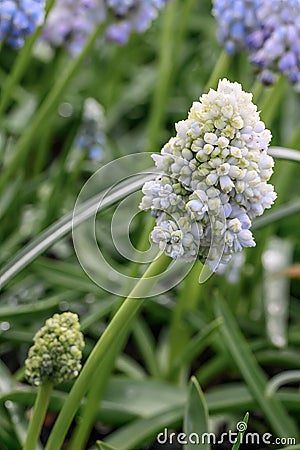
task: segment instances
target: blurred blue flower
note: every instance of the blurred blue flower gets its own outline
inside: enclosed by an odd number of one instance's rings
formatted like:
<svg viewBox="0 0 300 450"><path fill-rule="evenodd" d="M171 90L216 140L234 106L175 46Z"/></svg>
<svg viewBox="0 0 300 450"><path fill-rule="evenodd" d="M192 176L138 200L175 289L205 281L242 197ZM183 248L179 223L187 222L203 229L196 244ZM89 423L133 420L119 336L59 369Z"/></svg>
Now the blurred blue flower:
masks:
<svg viewBox="0 0 300 450"><path fill-rule="evenodd" d="M251 62L258 66L261 70L260 79L266 84L272 84L275 78L275 74L279 72L285 75L292 84L299 85L300 79L300 0L262 0L260 7L257 11L257 16L258 24L257 29L250 33L246 40L250 55Z"/></svg>
<svg viewBox="0 0 300 450"><path fill-rule="evenodd" d="M96 24L105 21L106 9L102 1L94 0L60 0L55 3L48 16L43 30L42 39L55 47L65 46L73 56L80 52L88 37L93 31Z"/></svg>
<svg viewBox="0 0 300 450"><path fill-rule="evenodd" d="M263 83L269 85L274 83L277 73L283 73L293 85L300 88L300 0L214 0L213 13L218 23L218 38L228 53L232 54L239 50L244 50L248 52L250 61L257 67L260 79Z"/></svg>
<svg viewBox="0 0 300 450"><path fill-rule="evenodd" d="M95 27L103 22L109 17L110 24L105 33L107 38L122 45L127 42L131 31L143 32L150 27L151 23L157 16L159 10L170 0L58 0L52 9L47 19L43 34L43 39L54 46L66 46L72 55L74 55L80 52L87 38L91 33Z"/></svg>
<svg viewBox="0 0 300 450"><path fill-rule="evenodd" d="M164 7L169 0L106 0L106 1L111 13L115 15L116 19L115 23L108 27L107 33L107 37L111 40L118 42L120 44L125 44L128 40L130 33L134 31L141 33L146 31L150 26L153 20L157 18L159 10Z"/></svg>
<svg viewBox="0 0 300 450"><path fill-rule="evenodd" d="M218 24L218 39L221 44L224 45L226 51L230 54L232 54L239 50L244 49L246 45L246 41L249 35L257 26L257 11L260 6L261 0L213 0L213 12Z"/></svg>
<svg viewBox="0 0 300 450"><path fill-rule="evenodd" d="M21 0L17 1L9 0L2 0L0 3L0 41L4 41L13 48L19 48L23 46L25 37L33 33L38 26L41 25L44 19L45 9L45 0Z"/></svg>
<svg viewBox="0 0 300 450"><path fill-rule="evenodd" d="M75 148L87 152L91 160L100 161L103 156L103 148L106 144L105 125L105 119L103 107L93 98L87 98L84 105L82 121L75 139Z"/></svg>

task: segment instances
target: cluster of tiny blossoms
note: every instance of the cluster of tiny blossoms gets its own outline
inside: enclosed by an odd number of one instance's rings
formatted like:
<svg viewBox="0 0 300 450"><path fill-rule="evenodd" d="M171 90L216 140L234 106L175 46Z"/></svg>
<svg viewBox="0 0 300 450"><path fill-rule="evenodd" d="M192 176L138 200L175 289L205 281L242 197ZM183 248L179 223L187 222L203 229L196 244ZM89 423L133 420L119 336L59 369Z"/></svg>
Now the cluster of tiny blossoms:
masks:
<svg viewBox="0 0 300 450"><path fill-rule="evenodd" d="M237 51L245 48L247 39L249 35L257 26L257 11L260 4L261 0L213 0L213 15L217 18L218 26L217 34L219 42L223 44L228 54L233 54Z"/></svg>
<svg viewBox="0 0 300 450"><path fill-rule="evenodd" d="M85 101L83 111L82 121L75 139L75 148L82 151L86 151L91 159L98 161L102 159L103 155L103 149L106 143L105 124L105 116L103 107L93 98L87 98Z"/></svg>
<svg viewBox="0 0 300 450"><path fill-rule="evenodd" d="M80 331L80 326L77 315L69 312L61 314L55 314L52 318L48 319L43 327L38 331L34 337L34 344L29 350L28 356L25 362L25 376L30 383L37 386L45 382L50 382L55 385L68 381L77 376L81 368L82 351L84 347L83 335Z"/></svg>
<svg viewBox="0 0 300 450"><path fill-rule="evenodd" d="M105 17L105 9L102 1L96 0L61 0L56 1L48 16L43 30L42 39L55 47L66 46L69 52L73 55L79 54L88 37L93 31L96 24L104 21Z"/></svg>
<svg viewBox="0 0 300 450"><path fill-rule="evenodd" d="M150 26L153 20L157 18L159 10L162 9L169 0L106 0L105 2L110 13L112 13L115 17L115 22L108 27L107 34L108 38L120 44L126 43L131 32L134 31L140 33L145 32Z"/></svg>
<svg viewBox="0 0 300 450"><path fill-rule="evenodd" d="M24 38L33 33L38 26L41 25L44 19L45 9L45 0L20 0L16 1L12 0L2 0L0 3L0 42L4 41L13 48L21 48L24 44Z"/></svg>
<svg viewBox="0 0 300 450"><path fill-rule="evenodd" d="M156 225L150 237L168 255L175 259L181 257L187 261L198 257L202 260L206 259L211 268L216 269L218 262L227 263L235 252L241 251L243 247L253 247L255 243L250 229L253 219L261 214L272 205L276 197L273 186L267 183L273 171L273 159L266 153L271 137L270 131L266 129L252 100L252 95L243 91L240 84L223 79L219 83L217 91L212 89L193 104L187 119L176 124L177 135L169 140L160 153L152 156L160 174L154 181L146 182L143 188L144 195L140 207L145 210L150 209L156 220Z"/></svg>
<svg viewBox="0 0 300 450"><path fill-rule="evenodd" d="M261 69L261 80L266 84L272 84L275 79L275 73L279 72L284 74L291 83L299 87L300 83L300 0L263 0L260 6L257 10L257 16L260 26L251 33L247 39L247 43L250 53L250 59L255 65Z"/></svg>
<svg viewBox="0 0 300 450"><path fill-rule="evenodd" d="M129 36L132 31L143 32L150 27L151 23L157 16L159 10L166 4L168 0L59 0L55 4L50 13L46 22L43 34L43 40L54 46L66 46L72 55L79 53L88 37L96 26L106 21L110 23L107 25L106 34L107 38L120 44L125 44L128 40Z"/></svg>
<svg viewBox="0 0 300 450"><path fill-rule="evenodd" d="M248 50L250 61L258 68L261 81L265 84L273 84L276 73L283 73L293 85L299 88L300 84L300 0L214 0L213 13L218 21L218 35L220 42L224 43L226 51L231 54L240 49Z"/></svg>

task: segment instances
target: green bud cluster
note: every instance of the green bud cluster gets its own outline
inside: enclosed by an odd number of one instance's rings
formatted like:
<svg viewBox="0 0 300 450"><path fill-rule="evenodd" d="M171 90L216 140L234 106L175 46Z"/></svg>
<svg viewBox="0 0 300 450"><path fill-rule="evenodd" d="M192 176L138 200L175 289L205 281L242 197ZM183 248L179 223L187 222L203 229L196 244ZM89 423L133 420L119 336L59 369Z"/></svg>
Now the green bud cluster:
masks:
<svg viewBox="0 0 300 450"><path fill-rule="evenodd" d="M54 314L54 316L46 321L45 325L38 331L34 337L34 344L29 350L28 356L25 362L25 375L28 381L33 385L38 386L46 382L50 382L55 385L68 381L77 376L81 368L82 351L84 347L84 341L82 333L80 331L80 325L77 314L66 312L62 314Z"/></svg>

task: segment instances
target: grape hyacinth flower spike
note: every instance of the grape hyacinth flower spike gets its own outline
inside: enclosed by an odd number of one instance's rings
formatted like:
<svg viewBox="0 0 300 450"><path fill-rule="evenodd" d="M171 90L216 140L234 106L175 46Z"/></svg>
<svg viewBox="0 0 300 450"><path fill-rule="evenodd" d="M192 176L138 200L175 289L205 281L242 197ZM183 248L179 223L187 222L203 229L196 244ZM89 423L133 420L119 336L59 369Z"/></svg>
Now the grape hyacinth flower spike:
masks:
<svg viewBox="0 0 300 450"><path fill-rule="evenodd" d="M287 77L290 83L294 85L298 90L300 86L300 0L261 0L260 6L257 10L257 16L258 26L247 38L247 46L249 50L250 61L257 66L260 72L260 79L265 84L273 84L275 80L275 75L280 73Z"/></svg>
<svg viewBox="0 0 300 450"><path fill-rule="evenodd" d="M274 83L277 74L283 74L296 89L300 89L300 0L213 0L213 12L218 24L218 39L224 46L227 53L232 54L239 50L247 51L250 61L255 65L262 83L269 86Z"/></svg>
<svg viewBox="0 0 300 450"><path fill-rule="evenodd" d="M261 2L261 0L213 0L213 10L212 12L216 19L218 25L217 36L219 41L224 47L227 53L231 55L240 50L244 50L247 46L247 39L250 33L257 29L258 23L257 12Z"/></svg>
<svg viewBox="0 0 300 450"><path fill-rule="evenodd" d="M69 381L78 375L81 368L82 351L84 347L83 335L80 331L80 326L77 315L71 312L67 312L62 314L55 314L52 318L48 319L43 327L38 331L34 337L34 344L29 350L28 356L25 362L25 375L28 381L35 386L39 386L46 382L50 382L54 385Z"/></svg>
<svg viewBox="0 0 300 450"><path fill-rule="evenodd" d="M106 0L107 6L113 16L114 15L115 19L114 23L108 27L107 34L107 38L122 45L128 41L130 33L133 32L143 33L150 27L152 22L157 18L159 10L163 8L170 0Z"/></svg>
<svg viewBox="0 0 300 450"><path fill-rule="evenodd" d="M223 79L219 81L217 90L210 89L209 93L202 95L199 102L194 102L187 119L179 122L175 126L177 133L162 149L160 154L151 155L160 173L154 181L146 182L143 188L144 197L139 208L150 211L156 219L156 225L151 234L152 241L159 244L159 248L174 259L179 258L189 261L198 256L201 261L205 260L212 270L216 270L219 263L227 263L234 253L241 251L245 247L254 247L255 243L251 230L252 220L263 213L266 208L270 208L276 197L273 186L268 183L273 171L274 160L266 153L272 135L260 119L257 108L252 102L252 95L243 91L240 84Z"/></svg>
<svg viewBox="0 0 300 450"><path fill-rule="evenodd" d="M82 351L84 347L84 341L77 315L70 312L60 314L54 314L54 316L46 321L45 325L38 331L34 337L34 344L29 350L28 356L25 362L25 376L31 384L38 387L37 394L26 437L23 450L36 450L37 442L47 410L53 386L61 383L70 381L78 375L81 368Z"/></svg>
<svg viewBox="0 0 300 450"><path fill-rule="evenodd" d="M24 39L29 35L33 33L37 27L43 23L45 12L45 0L21 0L17 1L9 0L4 0L0 2L0 42L5 42L13 48L21 48L24 44Z"/></svg>
<svg viewBox="0 0 300 450"><path fill-rule="evenodd" d="M42 40L55 47L65 46L71 55L75 56L80 53L87 39L97 25L105 21L106 13L106 9L102 0L60 0L55 3L48 16L43 31Z"/></svg>
<svg viewBox="0 0 300 450"><path fill-rule="evenodd" d="M170 0L66 0L59 0L55 4L50 13L45 24L42 37L43 40L53 46L66 46L72 56L79 53L84 45L88 37L98 25L102 24L107 20L108 23L104 33L107 39L115 42L121 45L127 42L132 31L141 33L147 30L150 26L153 20L157 18L159 10ZM72 16L72 20L68 19Z"/></svg>

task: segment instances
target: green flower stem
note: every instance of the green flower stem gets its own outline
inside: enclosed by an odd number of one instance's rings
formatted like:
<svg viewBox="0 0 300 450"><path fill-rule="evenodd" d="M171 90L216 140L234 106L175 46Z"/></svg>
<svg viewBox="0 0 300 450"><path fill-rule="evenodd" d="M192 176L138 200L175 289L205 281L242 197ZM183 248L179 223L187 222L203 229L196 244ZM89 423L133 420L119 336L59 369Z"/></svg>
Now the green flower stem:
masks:
<svg viewBox="0 0 300 450"><path fill-rule="evenodd" d="M43 142L41 142L40 146L32 165L31 171L32 179L36 176L41 172L43 167L45 163L47 153L49 153L50 149L53 144L51 137L52 132L53 118L51 118L48 122L44 124L43 131Z"/></svg>
<svg viewBox="0 0 300 450"><path fill-rule="evenodd" d="M98 368L94 376L95 381L91 383L91 388L87 396L86 401L77 425L76 429L69 446L69 450L79 450L84 449L93 425L94 419L97 411L106 385L110 374L114 367L115 361L125 342L133 322L129 322L124 331L119 336L118 344L115 345L107 356L103 360L102 364ZM149 244L148 237L153 227L153 218L147 216L147 221L144 227L144 231L140 237L137 247L138 251L145 251ZM131 262L130 276L137 278L140 266L139 262Z"/></svg>
<svg viewBox="0 0 300 450"><path fill-rule="evenodd" d="M166 105L166 100L169 92L171 75L174 68L174 42L173 37L175 33L175 18L178 8L177 1L173 1L166 6L164 13L164 22L162 28L161 43L160 48L158 72L158 78L156 84L153 100L151 107L148 129L148 151L158 151L160 132L162 126Z"/></svg>
<svg viewBox="0 0 300 450"><path fill-rule="evenodd" d="M105 357L118 344L120 335L129 325L143 304L143 299L155 283L154 276L160 274L171 262L170 258L163 254L153 261L131 292L129 296L123 303L113 318L91 353L73 387L59 415L48 440L45 450L60 450L67 432L83 397L88 390L90 385L90 381Z"/></svg>
<svg viewBox="0 0 300 450"><path fill-rule="evenodd" d="M258 103L263 92L264 87L262 83L257 79L256 79L251 90L253 95L253 101L256 105Z"/></svg>
<svg viewBox="0 0 300 450"><path fill-rule="evenodd" d="M190 328L185 320L186 313L194 310L197 306L200 297L200 293L202 286L199 282L199 276L202 269L203 265L198 259L185 279L179 296L174 309L170 329L169 358L169 366L170 368L177 356L182 352L190 337ZM172 378L178 376L178 373L172 373Z"/></svg>
<svg viewBox="0 0 300 450"><path fill-rule="evenodd" d="M195 6L196 0L185 0L185 1L182 5L183 10L181 11L180 12L180 19L175 37L175 45L176 53L179 54L182 45L185 41L186 34L188 30L189 25L193 7ZM178 14L178 10L177 8L177 12Z"/></svg>
<svg viewBox="0 0 300 450"><path fill-rule="evenodd" d="M139 238L137 245L137 250L136 255L134 253L133 258L134 259L138 259L138 252L145 252L149 246L149 237L155 225L155 221L153 217L148 215L147 216L145 222L143 225L143 231L140 237ZM130 276L133 277L137 278L139 275L139 273L141 265L138 261L132 261L131 265L130 266Z"/></svg>
<svg viewBox="0 0 300 450"><path fill-rule="evenodd" d="M260 106L261 112L261 118L265 123L267 127L270 127L275 114L278 112L280 104L284 95L287 85L285 77L279 76L276 82L266 93Z"/></svg>
<svg viewBox="0 0 300 450"><path fill-rule="evenodd" d="M131 322L128 322L127 327L118 335L118 341L111 349L109 353L104 357L102 362L97 369L91 382L91 388L87 395L86 401L79 418L78 423L67 450L84 450L94 423L95 417L100 404L100 402L111 373L114 367L116 359L122 348L127 338Z"/></svg>
<svg viewBox="0 0 300 450"><path fill-rule="evenodd" d="M12 70L7 77L3 86L1 90L0 111L0 119L8 104L13 95L16 86L21 79L27 68L30 62L30 58L34 44L35 44L42 30L43 25L36 29L34 33L28 38L24 47L19 53L15 63ZM48 0L46 6L46 19L53 5L55 0Z"/></svg>
<svg viewBox="0 0 300 450"><path fill-rule="evenodd" d="M54 112L58 105L62 100L63 95L68 87L70 81L76 73L85 59L92 49L96 40L108 24L105 22L98 26L90 36L85 45L81 53L74 59L70 65L58 80L40 107L30 124L26 132L20 138L16 145L14 154L2 176L0 187L0 193L8 182L11 177L14 176L18 166L22 166L30 149L30 147L35 137L38 136L42 128L43 122L49 120L49 116Z"/></svg>
<svg viewBox="0 0 300 450"><path fill-rule="evenodd" d="M230 65L231 59L231 57L223 50L220 55L218 60L211 74L209 79L206 84L203 92L207 92L210 88L216 88L218 83L219 79L226 75L228 71Z"/></svg>
<svg viewBox="0 0 300 450"><path fill-rule="evenodd" d="M52 383L43 383L39 388L36 399L34 407L33 414L31 418L23 450L35 450L36 446L47 410L53 386Z"/></svg>

